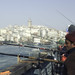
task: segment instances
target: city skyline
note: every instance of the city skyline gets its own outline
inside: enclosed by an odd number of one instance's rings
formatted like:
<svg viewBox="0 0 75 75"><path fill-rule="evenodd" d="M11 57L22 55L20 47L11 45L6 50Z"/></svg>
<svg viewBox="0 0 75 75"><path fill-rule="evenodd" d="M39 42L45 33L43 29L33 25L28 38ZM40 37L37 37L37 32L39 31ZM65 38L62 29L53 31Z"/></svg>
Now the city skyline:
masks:
<svg viewBox="0 0 75 75"><path fill-rule="evenodd" d="M70 19L70 20L74 22L75 18L75 14L74 16L75 11L74 6L75 6L74 3L75 1L73 0L66 0L60 1L62 0L55 0L57 1L53 0L0 0L0 28L4 28L8 26L9 25L17 25L15 24L20 25L28 25L28 20L31 19L32 21L32 25L42 25L46 26L50 28L53 28L59 30L67 30L65 29L69 26L68 25L72 24L68 19ZM58 12L60 12L64 15L62 15ZM67 20L64 16L65 16L68 18Z"/></svg>

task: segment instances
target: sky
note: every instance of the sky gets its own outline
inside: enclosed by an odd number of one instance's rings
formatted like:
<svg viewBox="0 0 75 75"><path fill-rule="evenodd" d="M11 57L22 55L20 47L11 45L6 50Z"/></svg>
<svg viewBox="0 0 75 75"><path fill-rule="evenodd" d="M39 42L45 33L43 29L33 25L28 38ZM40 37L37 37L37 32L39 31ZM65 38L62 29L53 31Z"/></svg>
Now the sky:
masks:
<svg viewBox="0 0 75 75"><path fill-rule="evenodd" d="M0 0L0 28L4 28L10 25L15 26L13 25L17 25L16 24L20 26L20 25L24 25L27 26L28 24L28 20L31 19L32 21L32 25L43 25L48 27L49 28L53 28L59 30L67 30L65 29L69 26L67 25L73 24L75 21L75 0ZM71 20L73 23L72 23L68 20ZM66 17L68 18L65 18Z"/></svg>

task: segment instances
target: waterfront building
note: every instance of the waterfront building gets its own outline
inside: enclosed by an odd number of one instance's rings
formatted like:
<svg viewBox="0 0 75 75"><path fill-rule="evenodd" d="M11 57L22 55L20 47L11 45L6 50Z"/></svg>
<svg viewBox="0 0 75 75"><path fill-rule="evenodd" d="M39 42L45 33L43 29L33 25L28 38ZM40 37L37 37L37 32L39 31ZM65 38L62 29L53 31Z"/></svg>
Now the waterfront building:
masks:
<svg viewBox="0 0 75 75"><path fill-rule="evenodd" d="M39 43L48 43L52 42L52 40L56 42L57 41L62 38L63 40L66 32L60 31L50 28L46 27L42 25L43 26L39 25L32 25L32 21L30 20L28 20L28 26L21 25L21 26L16 25L7 27L3 29L0 29L0 41L5 40L10 41L8 40L13 41L18 43L23 42L27 42L25 41L36 43L34 42Z"/></svg>

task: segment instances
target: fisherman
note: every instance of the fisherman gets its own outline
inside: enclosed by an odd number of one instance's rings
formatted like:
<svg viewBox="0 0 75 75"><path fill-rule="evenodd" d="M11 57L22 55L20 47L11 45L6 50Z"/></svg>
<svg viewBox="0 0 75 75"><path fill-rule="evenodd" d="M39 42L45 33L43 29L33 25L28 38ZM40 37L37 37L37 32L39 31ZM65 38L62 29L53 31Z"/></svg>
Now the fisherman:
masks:
<svg viewBox="0 0 75 75"><path fill-rule="evenodd" d="M75 31L74 31L70 33L68 33L65 37L65 45L67 50L66 55L67 53L67 58L64 63L64 68L63 75L75 75Z"/></svg>
<svg viewBox="0 0 75 75"><path fill-rule="evenodd" d="M61 57L61 61L65 61L67 57L67 54L65 52L67 51L65 45L64 46L62 49L62 50L61 54L62 53ZM68 31L66 32L71 33L74 31L75 31L75 25L73 24L72 24L68 27Z"/></svg>
<svg viewBox="0 0 75 75"><path fill-rule="evenodd" d="M75 25L73 24L71 24L68 28L68 33L70 33L74 31L75 31Z"/></svg>

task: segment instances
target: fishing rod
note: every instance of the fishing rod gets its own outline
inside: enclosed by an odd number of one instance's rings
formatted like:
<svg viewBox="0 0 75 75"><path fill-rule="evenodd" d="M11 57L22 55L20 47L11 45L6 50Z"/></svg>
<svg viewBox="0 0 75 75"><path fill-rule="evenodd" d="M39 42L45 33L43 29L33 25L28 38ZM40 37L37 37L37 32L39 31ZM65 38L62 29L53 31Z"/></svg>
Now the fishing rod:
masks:
<svg viewBox="0 0 75 75"><path fill-rule="evenodd" d="M56 11L66 18L66 19L72 23L75 23L73 22L68 18L61 13L60 11L56 10Z"/></svg>
<svg viewBox="0 0 75 75"><path fill-rule="evenodd" d="M26 56L22 55L18 54L20 55L14 54L4 53L0 52L1 55L13 56L17 57L17 56L25 58L34 59L36 58L34 57Z"/></svg>
<svg viewBox="0 0 75 75"><path fill-rule="evenodd" d="M34 59L40 61L47 61L51 62L62 63L62 61L55 60L51 59L41 58L32 57L28 56L20 55L13 54L3 53L0 52L1 55L13 56L17 57L17 56L30 59Z"/></svg>
<svg viewBox="0 0 75 75"><path fill-rule="evenodd" d="M18 44L8 44L8 43L5 45L10 45L23 47L34 48L43 50L50 51L54 51L52 50L54 49L43 48L31 46ZM55 51L59 51L60 50L53 50Z"/></svg>

